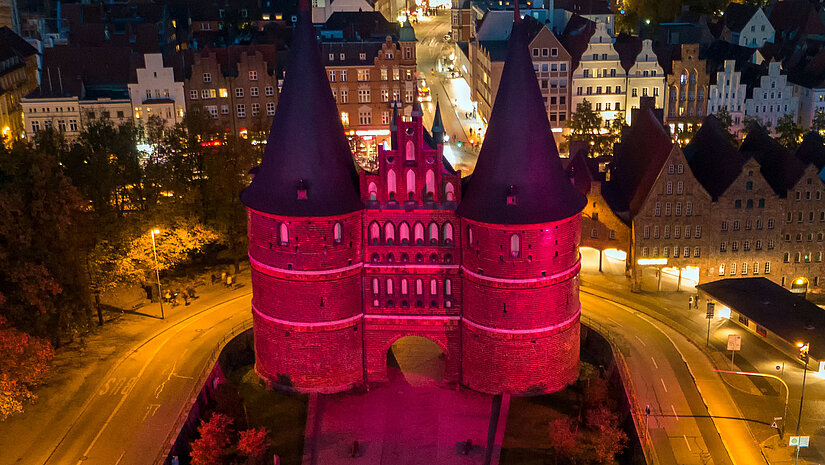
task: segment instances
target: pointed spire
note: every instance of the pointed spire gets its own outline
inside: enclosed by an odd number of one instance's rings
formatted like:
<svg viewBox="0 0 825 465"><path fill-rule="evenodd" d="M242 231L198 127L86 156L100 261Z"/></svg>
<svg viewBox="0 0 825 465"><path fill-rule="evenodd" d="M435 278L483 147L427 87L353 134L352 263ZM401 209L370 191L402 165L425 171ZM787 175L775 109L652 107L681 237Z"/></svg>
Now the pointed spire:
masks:
<svg viewBox="0 0 825 465"><path fill-rule="evenodd" d="M416 98L413 101L413 106L411 114L412 117L415 118L417 117L420 118L423 116L423 112L420 101Z"/></svg>
<svg viewBox="0 0 825 465"><path fill-rule="evenodd" d="M462 217L482 222L496 224L534 224L561 220L579 214L587 200L570 182L562 167L528 49L528 40L523 21L515 21L508 45L508 49L497 95L476 167L457 212Z"/></svg>
<svg viewBox="0 0 825 465"><path fill-rule="evenodd" d="M329 216L352 212L362 209L358 184L358 178L338 112L321 59L320 47L311 21L308 0L301 0L298 20L294 30L289 65L261 164L251 185L241 193L241 200L248 207L262 212L287 216Z"/></svg>
<svg viewBox="0 0 825 465"><path fill-rule="evenodd" d="M434 140L436 144L443 144L444 129L441 116L439 103L437 102L431 132Z"/></svg>
<svg viewBox="0 0 825 465"><path fill-rule="evenodd" d="M514 0L514 23L520 23L521 21L520 11L519 0Z"/></svg>
<svg viewBox="0 0 825 465"><path fill-rule="evenodd" d="M397 101L392 103L392 117L390 127L391 145L391 149L396 150L398 147L398 137L397 133L398 129L397 121L398 115L398 110Z"/></svg>

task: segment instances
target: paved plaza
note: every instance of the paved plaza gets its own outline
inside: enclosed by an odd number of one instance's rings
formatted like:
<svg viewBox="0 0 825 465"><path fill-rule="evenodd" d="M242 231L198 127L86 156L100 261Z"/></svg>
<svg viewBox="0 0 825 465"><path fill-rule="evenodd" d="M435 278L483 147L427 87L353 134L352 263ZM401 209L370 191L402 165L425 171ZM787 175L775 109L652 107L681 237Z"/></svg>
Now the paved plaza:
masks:
<svg viewBox="0 0 825 465"><path fill-rule="evenodd" d="M454 387L440 384L444 368L443 354L435 344L423 342L418 338L403 338L394 345L388 364L390 382L374 386L369 392L350 392L319 397L315 413L320 423L316 458L309 462L327 465L359 463L373 465L466 465L483 463L486 447L493 397L464 389L457 392ZM351 457L353 440L359 442L360 453L356 459ZM463 455L467 438L473 440L469 455Z"/></svg>

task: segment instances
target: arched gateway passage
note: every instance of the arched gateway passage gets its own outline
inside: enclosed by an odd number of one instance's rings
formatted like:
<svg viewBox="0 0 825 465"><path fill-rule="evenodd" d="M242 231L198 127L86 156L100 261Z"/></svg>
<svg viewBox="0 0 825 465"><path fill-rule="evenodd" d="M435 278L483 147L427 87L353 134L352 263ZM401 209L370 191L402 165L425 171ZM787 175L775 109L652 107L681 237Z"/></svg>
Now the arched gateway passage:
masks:
<svg viewBox="0 0 825 465"><path fill-rule="evenodd" d="M387 368L387 375L390 380L398 380L402 378L411 385L428 385L443 382L446 364L446 356L443 349L435 342L427 338L418 336L406 336L398 339L391 345L386 354Z"/></svg>

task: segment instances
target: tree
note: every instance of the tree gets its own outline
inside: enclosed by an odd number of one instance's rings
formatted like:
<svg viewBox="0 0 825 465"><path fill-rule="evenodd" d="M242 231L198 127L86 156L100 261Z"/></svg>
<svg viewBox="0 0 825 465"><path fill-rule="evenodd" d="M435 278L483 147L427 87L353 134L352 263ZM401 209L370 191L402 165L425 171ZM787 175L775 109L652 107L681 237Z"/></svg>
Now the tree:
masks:
<svg viewBox="0 0 825 465"><path fill-rule="evenodd" d="M627 437L620 427L617 415L606 404L587 410L585 416L585 423L589 433L584 443L589 445L588 449L593 454L593 463L606 464L610 464L614 463L616 455L623 450L627 441Z"/></svg>
<svg viewBox="0 0 825 465"><path fill-rule="evenodd" d="M554 463L558 464L559 457L567 458L570 462L575 462L575 459L578 454L578 445L580 440L576 425L572 418L568 417L564 417L553 421L549 424L549 449L554 457Z"/></svg>
<svg viewBox="0 0 825 465"><path fill-rule="evenodd" d="M205 156L203 164L205 176L203 191L206 220L222 234L230 256L234 263L236 272L239 268L239 261L246 257L247 249L246 218L245 208L240 201L241 191L248 186L250 178L248 172L257 162L257 152L247 140L236 138L229 138L224 144Z"/></svg>
<svg viewBox="0 0 825 465"><path fill-rule="evenodd" d="M620 140L622 130L624 126L624 114L620 111L613 119L604 123L598 111L593 110L590 102L585 99L582 103L577 106L577 110L568 118L568 126L572 132L566 137L568 142L576 141L585 143L590 146L589 155L593 157L612 154L614 144Z"/></svg>
<svg viewBox="0 0 825 465"><path fill-rule="evenodd" d="M732 117L728 111L726 107L721 107L719 111L715 115L720 122L722 127L730 140L733 144L737 144L737 137L731 130L733 122Z"/></svg>
<svg viewBox="0 0 825 465"><path fill-rule="evenodd" d="M17 328L37 336L50 338L54 346L59 346L64 339L89 326L91 315L91 305L86 272L83 265L84 239L81 228L85 203L69 179L63 174L55 154L46 152L47 144L37 147L18 142L10 151L0 147L0 264L0 292L4 297L2 312L6 319Z"/></svg>
<svg viewBox="0 0 825 465"><path fill-rule="evenodd" d="M141 172L137 147L138 129L134 124L121 124L117 126L106 117L88 121L75 144L67 151L61 154L61 162L73 183L90 202L94 211L98 217L105 217L114 211L120 216L124 210L133 208L142 200L132 195L137 191L129 186L137 186L141 180Z"/></svg>
<svg viewBox="0 0 825 465"><path fill-rule="evenodd" d="M269 432L267 428L254 428L246 430L240 432L238 446L238 451L243 455L248 457L258 463L259 463L266 453L268 446L268 441L267 436Z"/></svg>
<svg viewBox="0 0 825 465"><path fill-rule="evenodd" d="M33 391L42 381L48 373L54 352L48 341L34 337L10 327L7 320L0 315L0 420L4 420L13 414L22 413L24 404L37 398ZM3 298L0 294L0 309L3 305Z"/></svg>
<svg viewBox="0 0 825 465"><path fill-rule="evenodd" d="M804 131L802 127L796 123L794 115L790 114L785 114L778 120L776 125L777 141L789 150L795 150L800 144Z"/></svg>
<svg viewBox="0 0 825 465"><path fill-rule="evenodd" d="M813 117L811 125L811 129L820 133L821 135L825 130L825 112L821 111L817 111Z"/></svg>
<svg viewBox="0 0 825 465"><path fill-rule="evenodd" d="M200 437L191 443L192 448L191 455L193 465L219 465L225 449L231 443L232 423L232 419L225 415L217 413L212 415L208 421L202 422L198 429Z"/></svg>
<svg viewBox="0 0 825 465"><path fill-rule="evenodd" d="M130 222L124 221L118 223L119 233L113 230L111 237L98 241L89 257L92 278L99 292L122 283L150 283L156 266L150 230L158 228L159 233L155 235L155 248L157 252L157 266L161 272L190 261L193 255L203 251L207 246L219 243L221 238L217 231L201 223L197 219L180 217L164 219L160 214L154 222L141 217Z"/></svg>

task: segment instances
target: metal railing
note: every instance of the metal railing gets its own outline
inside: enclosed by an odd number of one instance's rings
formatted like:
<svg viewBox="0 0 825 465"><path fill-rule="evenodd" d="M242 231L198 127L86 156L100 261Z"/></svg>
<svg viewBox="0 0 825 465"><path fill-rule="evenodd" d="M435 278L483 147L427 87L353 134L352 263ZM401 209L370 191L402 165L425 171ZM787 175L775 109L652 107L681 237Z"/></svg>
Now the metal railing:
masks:
<svg viewBox="0 0 825 465"><path fill-rule="evenodd" d="M640 405L629 369L624 356L620 350L616 341L611 333L610 329L593 319L582 314L581 317L581 322L598 333L607 340L610 345L629 405L630 410L637 433L639 436L646 463L657 465L659 461L649 433L647 422L649 414L646 413L645 408Z"/></svg>
<svg viewBox="0 0 825 465"><path fill-rule="evenodd" d="M227 343L234 338L248 329L252 328L252 318L250 314L248 319L230 329L216 345L210 354L200 374L194 378L195 382L185 399L190 399L197 398L204 386L210 374L214 369L220 355ZM195 402L186 402L180 409L175 422L173 426L170 430L163 444L163 449L159 451L153 463L156 465L165 465L172 448L176 442L182 428L187 419Z"/></svg>

